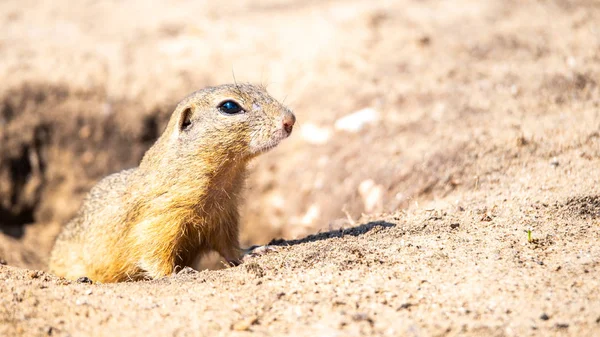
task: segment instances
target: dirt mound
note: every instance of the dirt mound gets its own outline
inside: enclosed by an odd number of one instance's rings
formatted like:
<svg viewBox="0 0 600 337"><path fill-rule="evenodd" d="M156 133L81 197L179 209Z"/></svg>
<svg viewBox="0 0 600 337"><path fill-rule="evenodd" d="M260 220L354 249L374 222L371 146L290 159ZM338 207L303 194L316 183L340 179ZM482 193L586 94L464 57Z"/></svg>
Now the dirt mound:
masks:
<svg viewBox="0 0 600 337"><path fill-rule="evenodd" d="M287 334L304 335L340 333L351 335L439 334L444 335L593 335L599 331L597 322L600 296L597 279L599 250L593 241L586 240L577 244L581 252L574 252L565 237L558 237L552 245L528 243L526 233L511 228L521 225L509 216L497 215L488 223L467 204L465 210L443 209L390 216L353 228L328 232L291 242L276 241L280 249L249 261L238 267L221 271L199 272L185 270L176 276L155 281L99 285L79 284L62 280L41 272L0 267L2 282L7 285L0 290L2 305L0 332L10 335L66 335L70 333L134 335L141 333L160 335L241 334L245 331L271 335ZM539 216L551 216L552 212L540 212Z"/></svg>

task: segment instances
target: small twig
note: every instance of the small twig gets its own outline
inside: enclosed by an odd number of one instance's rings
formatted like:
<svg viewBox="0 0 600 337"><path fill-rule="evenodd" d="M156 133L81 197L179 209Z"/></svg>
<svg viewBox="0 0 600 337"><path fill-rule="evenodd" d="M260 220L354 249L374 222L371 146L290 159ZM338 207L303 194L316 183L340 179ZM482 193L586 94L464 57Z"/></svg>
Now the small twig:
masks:
<svg viewBox="0 0 600 337"><path fill-rule="evenodd" d="M353 219L349 213L346 208L346 204L345 203L342 209L351 225L354 226L356 225L356 223Z"/></svg>

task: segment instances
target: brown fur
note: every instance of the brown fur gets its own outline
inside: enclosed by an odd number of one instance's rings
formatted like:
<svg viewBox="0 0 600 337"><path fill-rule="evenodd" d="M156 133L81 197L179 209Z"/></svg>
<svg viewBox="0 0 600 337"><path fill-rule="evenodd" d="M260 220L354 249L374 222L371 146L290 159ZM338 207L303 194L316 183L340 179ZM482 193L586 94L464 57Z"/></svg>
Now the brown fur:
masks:
<svg viewBox="0 0 600 337"><path fill-rule="evenodd" d="M206 88L190 95L178 104L163 134L144 156L138 168L122 171L104 178L91 190L75 218L67 224L58 238L51 256L50 270L58 275L73 279L83 276L102 282L114 282L168 276L178 267L189 266L197 256L213 249L232 263L239 262L238 221L238 207L247 161L275 146L290 133L283 126L284 120L290 127L296 120L289 110L269 96L263 88L247 84ZM246 111L235 115L227 115L218 110L219 103L229 99L236 100ZM183 119L189 112L191 123L188 129L182 130Z"/></svg>

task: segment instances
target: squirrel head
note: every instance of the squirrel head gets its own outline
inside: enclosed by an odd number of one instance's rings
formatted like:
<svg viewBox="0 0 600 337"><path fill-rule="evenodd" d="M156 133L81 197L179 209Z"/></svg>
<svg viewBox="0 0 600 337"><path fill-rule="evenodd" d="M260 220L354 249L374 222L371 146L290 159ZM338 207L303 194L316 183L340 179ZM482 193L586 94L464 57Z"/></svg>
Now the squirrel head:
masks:
<svg viewBox="0 0 600 337"><path fill-rule="evenodd" d="M203 161L212 161L216 164L232 161L242 163L277 146L280 142L291 134L295 120L294 114L286 107L270 96L263 87L249 84L227 84L219 86L206 88L193 93L181 101L177 106L164 133L158 143L169 148L169 160L193 160L200 156Z"/></svg>

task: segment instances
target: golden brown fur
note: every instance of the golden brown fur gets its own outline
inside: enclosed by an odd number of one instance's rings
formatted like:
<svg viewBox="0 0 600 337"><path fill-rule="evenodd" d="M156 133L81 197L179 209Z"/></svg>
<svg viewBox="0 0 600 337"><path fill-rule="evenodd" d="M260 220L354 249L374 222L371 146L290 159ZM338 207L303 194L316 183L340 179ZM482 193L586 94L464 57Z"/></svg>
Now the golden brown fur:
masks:
<svg viewBox="0 0 600 337"><path fill-rule="evenodd" d="M58 238L50 259L50 270L58 275L73 279L86 276L95 281L108 282L154 278L170 275L177 266L189 266L198 255L214 249L231 263L239 262L238 223L238 206L247 163L250 159L275 146L290 133L296 118L288 109L269 96L263 88L247 84L239 85L226 85L204 89L190 95L178 104L163 134L144 156L138 168L122 171L104 178L90 192L76 217L67 224ZM229 115L219 110L219 105L225 100L234 100L245 110L241 113Z"/></svg>

